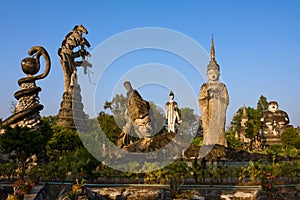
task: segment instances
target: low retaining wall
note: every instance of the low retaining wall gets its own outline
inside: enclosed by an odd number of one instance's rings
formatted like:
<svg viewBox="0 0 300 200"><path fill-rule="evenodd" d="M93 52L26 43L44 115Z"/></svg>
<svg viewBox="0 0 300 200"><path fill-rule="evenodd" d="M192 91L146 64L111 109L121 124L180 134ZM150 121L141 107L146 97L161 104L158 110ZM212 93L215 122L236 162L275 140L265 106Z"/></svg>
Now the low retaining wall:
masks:
<svg viewBox="0 0 300 200"><path fill-rule="evenodd" d="M137 199L141 200L145 199L172 200L170 190L168 185L152 184L87 184L86 195L91 199L97 199L101 196L105 196L109 199L116 199L117 196L122 197L126 196L128 200L133 200ZM190 197L186 199L203 200L267 200L266 193L262 190L260 186L241 186L219 185L183 185L180 191L183 194ZM34 186L30 194L24 195L24 200L54 200L51 196L53 188L57 184L53 183L50 184L45 183ZM287 199L292 200L296 200L300 199L300 185L284 185L282 188L282 195ZM1 184L0 191L4 188L12 189L12 184ZM182 196L177 199L184 199Z"/></svg>
<svg viewBox="0 0 300 200"><path fill-rule="evenodd" d="M33 187L29 194L24 195L24 200L50 200L49 193L50 195L50 190L51 190L48 184L44 183L42 184L38 184ZM13 192L13 188L12 184L8 184L3 183L2 185L1 183L0 191L1 195L0 196L1 197L0 199L7 197L7 194L12 194Z"/></svg>
<svg viewBox="0 0 300 200"><path fill-rule="evenodd" d="M44 183L43 185L39 184L33 187L30 193L31 194L24 195L24 200L49 200L50 198L50 190L51 190L48 184Z"/></svg>

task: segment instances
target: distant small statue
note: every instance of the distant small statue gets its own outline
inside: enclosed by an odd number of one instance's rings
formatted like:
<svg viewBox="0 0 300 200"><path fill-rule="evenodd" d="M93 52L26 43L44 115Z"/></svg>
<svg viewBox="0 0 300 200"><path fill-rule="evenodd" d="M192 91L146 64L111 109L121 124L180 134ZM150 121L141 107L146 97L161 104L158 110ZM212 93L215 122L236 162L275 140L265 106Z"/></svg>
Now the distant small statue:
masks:
<svg viewBox="0 0 300 200"><path fill-rule="evenodd" d="M14 94L14 95L18 102L14 111L13 115L9 117L3 121L2 125L8 125L13 126L17 125L22 127L26 127L35 129L39 129L40 123L40 118L39 111L43 109L43 105L40 104L38 95L42 88L36 86L35 81L45 78L49 73L51 65L50 57L47 52L43 47L39 46L33 46L27 53L31 56L22 60L21 65L23 71L26 75L26 77L19 79L18 83L21 89ZM45 67L44 72L39 75L34 75L39 72L40 68L40 59L41 55L44 58L46 66Z"/></svg>
<svg viewBox="0 0 300 200"><path fill-rule="evenodd" d="M207 67L207 76L208 82L203 84L200 90L199 105L202 111L203 140L203 145L209 145L218 144L227 147L227 141L225 135L226 109L229 103L229 98L227 89L224 83L219 82L220 68L215 59L214 43L212 38L211 59Z"/></svg>
<svg viewBox="0 0 300 200"><path fill-rule="evenodd" d="M278 103L275 101L270 101L268 107L268 111L264 112L263 116L261 119L262 124L263 122L264 128L264 134L272 134L276 136L283 132L284 128L288 125L290 121L288 116L286 112L281 110L278 110Z"/></svg>
<svg viewBox="0 0 300 200"><path fill-rule="evenodd" d="M125 89L126 87L128 100L127 107L125 113L126 124L123 128L123 130L127 135L130 131L132 127L139 138L151 138L153 135L153 129L150 111L150 107L149 102L143 99L138 92L138 91L133 89L130 82L125 80L124 85Z"/></svg>
<svg viewBox="0 0 300 200"><path fill-rule="evenodd" d="M168 132L175 132L175 125L176 123L180 124L182 122L179 115L178 110L178 106L177 102L174 101L174 93L171 91L169 95L169 100L166 104L166 116L168 127Z"/></svg>

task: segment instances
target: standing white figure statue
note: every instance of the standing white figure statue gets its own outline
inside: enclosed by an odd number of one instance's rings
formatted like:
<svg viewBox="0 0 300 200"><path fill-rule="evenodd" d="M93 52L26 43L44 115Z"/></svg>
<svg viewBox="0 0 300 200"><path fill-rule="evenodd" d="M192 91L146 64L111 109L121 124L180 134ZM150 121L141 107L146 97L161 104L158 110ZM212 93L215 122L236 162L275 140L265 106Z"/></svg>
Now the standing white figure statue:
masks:
<svg viewBox="0 0 300 200"><path fill-rule="evenodd" d="M203 84L200 91L199 103L202 113L203 138L203 145L209 145L218 144L227 147L227 143L225 135L226 109L229 103L228 91L224 83L219 81L220 72L220 68L215 59L214 43L212 38L211 59L207 67L207 76L208 82Z"/></svg>
<svg viewBox="0 0 300 200"><path fill-rule="evenodd" d="M180 124L181 122L178 111L178 105L174 100L174 93L171 91L169 95L169 100L166 104L166 117L168 125L168 132L175 132L175 125L176 123Z"/></svg>

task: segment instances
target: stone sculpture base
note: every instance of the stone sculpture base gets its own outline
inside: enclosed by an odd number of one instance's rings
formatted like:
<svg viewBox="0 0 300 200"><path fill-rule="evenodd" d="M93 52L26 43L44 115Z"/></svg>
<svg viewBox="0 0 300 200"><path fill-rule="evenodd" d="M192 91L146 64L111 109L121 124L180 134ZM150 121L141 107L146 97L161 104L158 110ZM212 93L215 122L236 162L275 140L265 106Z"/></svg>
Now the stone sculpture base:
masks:
<svg viewBox="0 0 300 200"><path fill-rule="evenodd" d="M40 104L38 94L41 90L41 88L36 86L34 82L25 83L27 82L21 84L20 88L21 89L14 94L15 98L19 101L14 111L13 115L4 120L2 124L3 126L8 125L12 127L18 126L31 128L37 130L40 128L40 117L41 119L39 112L43 109L43 105Z"/></svg>
<svg viewBox="0 0 300 200"><path fill-rule="evenodd" d="M280 135L278 135L268 134L264 136L265 137L261 139L263 140L261 140L264 147L266 147L274 145L282 145L280 138Z"/></svg>
<svg viewBox="0 0 300 200"><path fill-rule="evenodd" d="M141 139L132 143L127 146L125 146L121 149L128 151L133 152L141 152L145 153L152 152L158 150L168 144L174 138L176 134L172 132L168 133L163 133L155 135L153 138L149 138Z"/></svg>
<svg viewBox="0 0 300 200"><path fill-rule="evenodd" d="M84 113L83 108L84 107L81 101L82 99L80 92L81 92L80 85L78 84L74 84L74 86L69 90L71 91L64 92L63 97L63 99L61 103L61 107L59 111L57 123L57 125L66 127L67 128L74 130L85 131L87 128L86 114Z"/></svg>

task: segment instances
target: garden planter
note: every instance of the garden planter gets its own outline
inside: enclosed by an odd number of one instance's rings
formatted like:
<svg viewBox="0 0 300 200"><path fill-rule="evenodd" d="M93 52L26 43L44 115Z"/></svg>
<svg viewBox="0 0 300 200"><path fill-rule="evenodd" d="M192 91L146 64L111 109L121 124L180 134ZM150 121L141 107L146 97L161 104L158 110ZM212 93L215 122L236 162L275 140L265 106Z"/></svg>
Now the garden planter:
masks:
<svg viewBox="0 0 300 200"><path fill-rule="evenodd" d="M23 200L23 195L7 194L9 195L8 196L7 200Z"/></svg>
<svg viewBox="0 0 300 200"><path fill-rule="evenodd" d="M74 184L76 185L72 185L72 192L75 193L81 193L82 191L82 185Z"/></svg>
<svg viewBox="0 0 300 200"><path fill-rule="evenodd" d="M21 187L20 188L20 194L29 194L31 192L32 186L28 185L26 185Z"/></svg>

